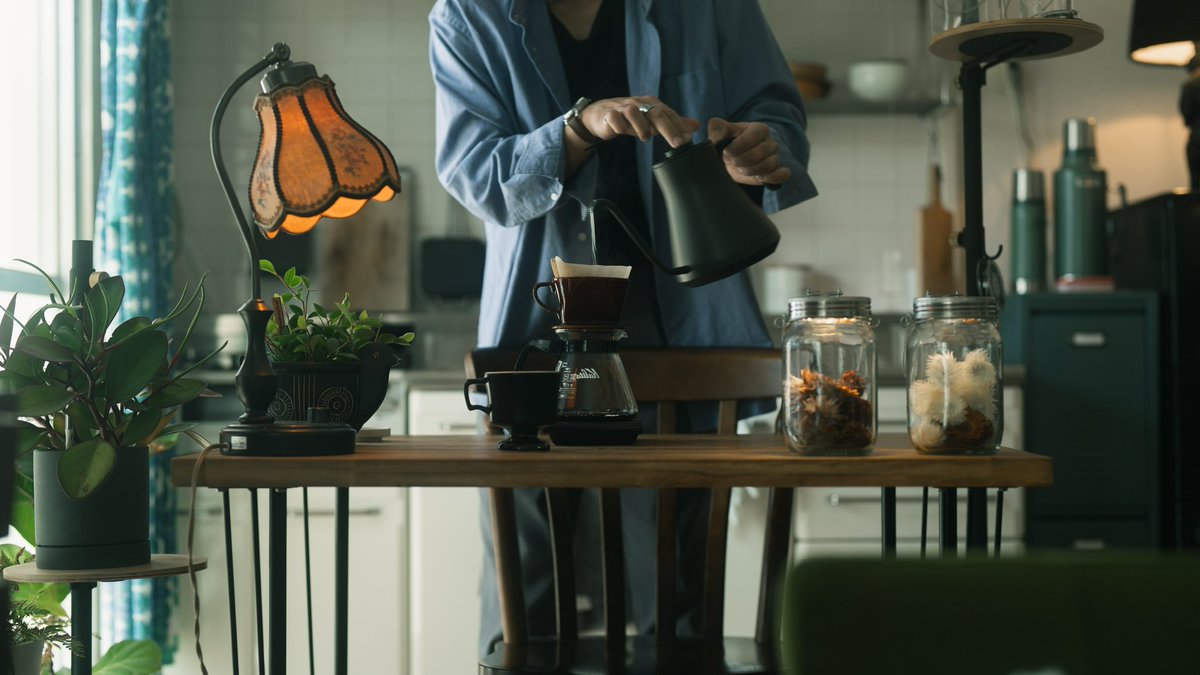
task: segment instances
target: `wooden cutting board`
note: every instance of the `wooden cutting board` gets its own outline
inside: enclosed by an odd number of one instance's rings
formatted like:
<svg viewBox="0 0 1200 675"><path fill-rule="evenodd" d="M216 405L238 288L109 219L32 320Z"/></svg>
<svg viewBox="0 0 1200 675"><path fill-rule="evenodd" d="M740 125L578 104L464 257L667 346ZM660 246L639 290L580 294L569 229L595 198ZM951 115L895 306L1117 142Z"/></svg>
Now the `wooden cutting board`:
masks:
<svg viewBox="0 0 1200 675"><path fill-rule="evenodd" d="M920 209L918 240L918 295L924 295L927 291L936 294L948 294L959 290L955 280L951 238L953 234L953 215L943 207L941 200L941 170L937 164L930 166L930 188L929 203Z"/></svg>

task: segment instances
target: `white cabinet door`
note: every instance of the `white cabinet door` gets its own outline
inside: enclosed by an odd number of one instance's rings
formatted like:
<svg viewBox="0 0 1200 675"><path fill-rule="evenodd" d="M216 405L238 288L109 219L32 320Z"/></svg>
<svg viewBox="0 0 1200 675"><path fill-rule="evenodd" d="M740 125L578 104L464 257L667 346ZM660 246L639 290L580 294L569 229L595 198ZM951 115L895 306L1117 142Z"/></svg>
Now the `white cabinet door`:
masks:
<svg viewBox="0 0 1200 675"><path fill-rule="evenodd" d="M483 559L483 548L479 522L480 490L475 488L415 488L409 490L411 539L409 551L411 626L408 662L411 675L443 673L472 673L478 670L477 648L481 606L479 588ZM460 383L455 389L413 388L408 395L408 432L413 435L436 434L475 434L479 426L480 414L466 410Z"/></svg>
<svg viewBox="0 0 1200 675"><path fill-rule="evenodd" d="M396 665L402 662L405 644L407 580L405 576L406 523L404 494L400 488L363 488L350 490L348 596L348 672L355 673L397 672ZM333 671L335 576L335 490L331 488L309 488L309 529L313 606L313 648L317 673ZM303 492L299 489L288 490L287 542L288 554L288 595L287 600L288 672L304 673L308 671L308 646L304 543ZM264 566L267 561L267 547L264 539Z"/></svg>

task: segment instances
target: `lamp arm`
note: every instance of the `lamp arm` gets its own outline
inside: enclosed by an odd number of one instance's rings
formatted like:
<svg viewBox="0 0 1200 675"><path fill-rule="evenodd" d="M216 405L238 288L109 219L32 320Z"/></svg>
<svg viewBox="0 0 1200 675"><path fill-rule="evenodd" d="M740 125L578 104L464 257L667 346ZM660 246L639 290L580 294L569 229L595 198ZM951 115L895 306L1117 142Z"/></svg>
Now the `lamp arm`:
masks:
<svg viewBox="0 0 1200 675"><path fill-rule="evenodd" d="M224 164L220 141L220 129L226 109L237 91L254 76L271 66L290 59L290 48L285 43L276 43L265 57L245 71L227 88L218 102L213 114L210 130L210 147L212 159L224 191L243 237L247 252L251 259L251 267L253 298L261 298L261 284L258 269L259 254L254 234L248 223L246 216L239 204Z"/></svg>
<svg viewBox="0 0 1200 675"><path fill-rule="evenodd" d="M659 270L671 276L677 276L691 271L691 266L685 266L670 268L655 254L649 244L642 235L626 218L615 203L610 200L601 198L593 200L588 207L588 211L591 233L591 243L593 255L593 263L599 264L598 256L596 230L596 209L601 206L610 213L633 242L640 252Z"/></svg>

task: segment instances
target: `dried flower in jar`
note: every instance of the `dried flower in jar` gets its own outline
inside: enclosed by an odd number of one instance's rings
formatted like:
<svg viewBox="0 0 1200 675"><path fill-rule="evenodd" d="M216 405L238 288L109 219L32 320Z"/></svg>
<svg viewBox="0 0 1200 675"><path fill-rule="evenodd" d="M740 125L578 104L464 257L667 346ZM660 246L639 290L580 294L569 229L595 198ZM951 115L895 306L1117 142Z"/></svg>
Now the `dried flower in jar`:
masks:
<svg viewBox="0 0 1200 675"><path fill-rule="evenodd" d="M873 439L873 408L871 402L863 397L867 381L854 370L846 371L836 380L808 369L802 369L800 376L790 376L788 398L791 408L788 412L797 420L798 443L806 449L859 449L869 446Z"/></svg>
<svg viewBox="0 0 1200 675"><path fill-rule="evenodd" d="M910 439L919 452L956 452L989 451L995 446L997 372L984 349L969 350L960 361L951 353L936 353L928 357L924 379L914 381L909 387L909 402L912 419L910 426Z"/></svg>

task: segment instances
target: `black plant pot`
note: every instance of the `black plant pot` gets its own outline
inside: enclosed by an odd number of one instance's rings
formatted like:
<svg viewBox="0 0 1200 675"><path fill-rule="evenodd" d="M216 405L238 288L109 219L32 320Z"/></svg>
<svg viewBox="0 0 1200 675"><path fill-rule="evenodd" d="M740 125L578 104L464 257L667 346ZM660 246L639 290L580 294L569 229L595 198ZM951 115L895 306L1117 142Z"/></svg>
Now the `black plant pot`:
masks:
<svg viewBox="0 0 1200 675"><path fill-rule="evenodd" d="M64 452L60 450L34 450L34 493L36 549L36 565L42 569L94 569L143 565L150 563L149 524L149 451L143 447L118 449L112 472L90 497L79 500L72 499L63 491L58 478L58 463Z"/></svg>
<svg viewBox="0 0 1200 675"><path fill-rule="evenodd" d="M278 421L306 421L310 407L321 407L329 410L329 422L344 423L359 431L381 405L387 393L389 371L397 361L390 345L374 342L359 353L359 361L339 363L272 362L277 375L277 390L268 412Z"/></svg>

